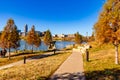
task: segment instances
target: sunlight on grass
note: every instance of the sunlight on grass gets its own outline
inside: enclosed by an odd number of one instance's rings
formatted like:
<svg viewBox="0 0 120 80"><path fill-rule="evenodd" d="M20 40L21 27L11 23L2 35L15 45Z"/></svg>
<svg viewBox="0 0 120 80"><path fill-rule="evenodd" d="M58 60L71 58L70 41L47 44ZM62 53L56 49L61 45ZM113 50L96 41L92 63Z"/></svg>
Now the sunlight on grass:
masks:
<svg viewBox="0 0 120 80"><path fill-rule="evenodd" d="M39 59L38 59L34 61L29 62L26 64L21 65L7 69L3 70L0 71L0 80L44 80L50 76L63 62L71 53L61 53L59 54L58 54L47 57Z"/></svg>
<svg viewBox="0 0 120 80"><path fill-rule="evenodd" d="M94 47L90 50L90 54L89 58L90 56L90 61L88 62L85 61L85 53L84 56L84 66L87 79L88 80L117 80L115 79L120 80L120 71L119 73L120 69L120 65L116 65L114 61L115 57L114 54L115 56L114 46L113 46L109 44L110 45L105 45L100 47L96 46L98 47ZM120 56L119 57L120 59Z"/></svg>
<svg viewBox="0 0 120 80"><path fill-rule="evenodd" d="M13 55L11 55L11 60L8 59L8 57L2 58L0 58L0 66L9 64L15 62L16 62L23 59L24 55L25 56L28 58L34 56L40 55L44 53L45 52L38 51L40 52L31 53L27 53L29 52L23 53L24 52L20 53L16 53Z"/></svg>

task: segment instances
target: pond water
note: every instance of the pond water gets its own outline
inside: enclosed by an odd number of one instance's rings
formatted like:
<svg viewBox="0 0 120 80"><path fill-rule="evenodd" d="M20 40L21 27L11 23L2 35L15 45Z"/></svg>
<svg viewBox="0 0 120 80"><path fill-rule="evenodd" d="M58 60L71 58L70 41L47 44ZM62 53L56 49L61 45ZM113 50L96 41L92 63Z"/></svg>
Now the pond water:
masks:
<svg viewBox="0 0 120 80"><path fill-rule="evenodd" d="M57 49L61 49L66 47L68 45L74 44L74 42L66 41L56 41L56 43L55 44ZM27 50L30 50L32 47L33 46L29 45L23 40L21 40L20 43L20 48L19 46L18 50L24 50L25 48L25 46ZM38 48L34 47L33 48L33 50L39 50L46 51L47 49L47 47L44 43L43 41L40 46ZM25 44L25 42L26 43L26 47ZM13 48L12 51L14 50Z"/></svg>

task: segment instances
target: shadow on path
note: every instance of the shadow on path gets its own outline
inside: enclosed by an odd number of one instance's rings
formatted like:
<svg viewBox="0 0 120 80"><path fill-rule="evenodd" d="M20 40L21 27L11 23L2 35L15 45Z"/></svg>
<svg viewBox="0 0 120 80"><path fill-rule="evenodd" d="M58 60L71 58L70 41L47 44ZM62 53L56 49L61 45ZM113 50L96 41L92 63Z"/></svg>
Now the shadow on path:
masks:
<svg viewBox="0 0 120 80"><path fill-rule="evenodd" d="M52 78L46 79L49 80L85 80L84 73L76 72L78 73L66 73L53 75Z"/></svg>

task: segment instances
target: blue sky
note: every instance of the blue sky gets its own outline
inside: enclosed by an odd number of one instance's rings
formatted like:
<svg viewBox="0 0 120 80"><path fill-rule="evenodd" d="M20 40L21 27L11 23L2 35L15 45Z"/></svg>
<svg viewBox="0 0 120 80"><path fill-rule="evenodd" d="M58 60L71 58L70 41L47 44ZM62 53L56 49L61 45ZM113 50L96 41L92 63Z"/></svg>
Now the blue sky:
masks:
<svg viewBox="0 0 120 80"><path fill-rule="evenodd" d="M73 34L77 32L77 30L80 34L85 35L86 35L86 32L88 32L90 36L91 35L93 26L97 20L97 18L101 10L105 0L0 0L0 30L3 30L3 28L6 24L7 20L10 18L14 19L15 23L19 29L23 31L24 29L25 24L28 24L29 30L33 24L34 25L35 25L36 30L44 31L48 29L50 29L53 35L54 34Z"/></svg>

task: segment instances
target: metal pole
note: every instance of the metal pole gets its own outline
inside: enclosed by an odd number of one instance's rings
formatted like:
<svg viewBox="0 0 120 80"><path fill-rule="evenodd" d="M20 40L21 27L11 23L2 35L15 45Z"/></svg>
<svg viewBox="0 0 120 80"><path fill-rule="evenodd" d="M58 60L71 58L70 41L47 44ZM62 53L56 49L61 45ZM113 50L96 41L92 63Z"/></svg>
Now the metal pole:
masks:
<svg viewBox="0 0 120 80"><path fill-rule="evenodd" d="M26 56L24 56L24 64L26 64Z"/></svg>
<svg viewBox="0 0 120 80"><path fill-rule="evenodd" d="M89 52L87 48L86 50L86 60L88 63L89 59Z"/></svg>

